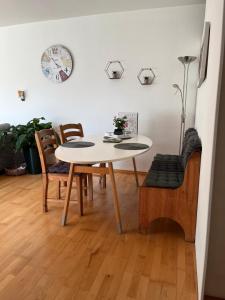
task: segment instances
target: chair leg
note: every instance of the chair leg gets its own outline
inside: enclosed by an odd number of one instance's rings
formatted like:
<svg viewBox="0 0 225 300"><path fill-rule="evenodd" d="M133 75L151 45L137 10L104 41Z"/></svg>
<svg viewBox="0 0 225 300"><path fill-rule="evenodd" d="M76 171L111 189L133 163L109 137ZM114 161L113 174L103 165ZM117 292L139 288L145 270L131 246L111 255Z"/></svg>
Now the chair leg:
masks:
<svg viewBox="0 0 225 300"><path fill-rule="evenodd" d="M89 200L93 201L93 175L92 174L88 174L88 186L89 196Z"/></svg>
<svg viewBox="0 0 225 300"><path fill-rule="evenodd" d="M133 163L134 171L135 178L137 187L139 187L139 183L137 171L136 165L136 161L134 157L132 159Z"/></svg>
<svg viewBox="0 0 225 300"><path fill-rule="evenodd" d="M104 176L101 176L99 181L100 183L101 186L102 184L102 188L106 189L106 175L102 175ZM106 163L100 163L100 167L106 168Z"/></svg>
<svg viewBox="0 0 225 300"><path fill-rule="evenodd" d="M59 200L61 199L61 181L58 181L57 184L56 198Z"/></svg>
<svg viewBox="0 0 225 300"><path fill-rule="evenodd" d="M47 175L43 176L42 175L43 187L43 212L48 212L48 206L47 202L48 194L48 179Z"/></svg>
<svg viewBox="0 0 225 300"><path fill-rule="evenodd" d="M87 196L88 192L87 191L88 184L88 180L87 176L89 175L83 174L85 175L81 177L83 177L84 185L84 196Z"/></svg>
<svg viewBox="0 0 225 300"><path fill-rule="evenodd" d="M80 216L83 216L83 197L82 182L82 177L84 176L78 176L76 177L77 193L78 199L80 212ZM84 175L85 177L87 176L85 175Z"/></svg>

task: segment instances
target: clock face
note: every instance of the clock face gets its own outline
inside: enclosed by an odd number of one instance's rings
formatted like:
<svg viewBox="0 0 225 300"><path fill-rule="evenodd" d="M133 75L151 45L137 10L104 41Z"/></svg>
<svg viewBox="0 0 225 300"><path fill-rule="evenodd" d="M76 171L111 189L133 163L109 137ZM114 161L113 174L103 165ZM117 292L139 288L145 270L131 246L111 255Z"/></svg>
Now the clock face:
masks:
<svg viewBox="0 0 225 300"><path fill-rule="evenodd" d="M72 57L69 51L69 50L62 46L58 45L56 45L49 47L43 54L41 60L42 71L45 76L50 80L56 83L60 83L66 81L70 76L72 72L73 66L73 62Z"/></svg>

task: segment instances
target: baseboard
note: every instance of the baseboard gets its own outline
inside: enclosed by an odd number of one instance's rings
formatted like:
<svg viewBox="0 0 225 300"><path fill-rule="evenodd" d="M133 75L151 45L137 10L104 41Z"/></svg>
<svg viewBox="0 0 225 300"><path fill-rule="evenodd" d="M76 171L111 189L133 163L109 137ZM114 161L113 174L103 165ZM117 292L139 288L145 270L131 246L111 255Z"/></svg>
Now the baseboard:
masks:
<svg viewBox="0 0 225 300"><path fill-rule="evenodd" d="M130 175L134 175L134 171L132 170L117 169L114 169L114 172L117 173L125 174ZM141 171L137 171L138 175L142 175L146 176L147 174L147 172Z"/></svg>
<svg viewBox="0 0 225 300"><path fill-rule="evenodd" d="M220 298L216 297L208 296L205 295L204 300L225 300L224 298Z"/></svg>

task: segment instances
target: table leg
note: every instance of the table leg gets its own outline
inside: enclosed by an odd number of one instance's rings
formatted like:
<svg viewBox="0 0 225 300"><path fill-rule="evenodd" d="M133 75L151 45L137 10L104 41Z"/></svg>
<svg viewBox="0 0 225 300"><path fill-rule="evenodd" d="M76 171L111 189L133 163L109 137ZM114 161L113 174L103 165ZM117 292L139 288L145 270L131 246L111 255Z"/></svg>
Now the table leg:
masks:
<svg viewBox="0 0 225 300"><path fill-rule="evenodd" d="M72 163L71 162L70 167L69 174L67 182L67 188L65 201L64 206L62 218L61 225L62 223L62 226L66 225L67 217L68 213L68 209L69 205L71 192L73 180L74 168L74 164Z"/></svg>
<svg viewBox="0 0 225 300"><path fill-rule="evenodd" d="M136 165L136 161L134 157L132 159L133 161L134 171L136 182L137 187L139 187L139 183L137 171Z"/></svg>
<svg viewBox="0 0 225 300"><path fill-rule="evenodd" d="M110 162L108 163L109 167L109 172L111 180L112 186L113 197L114 203L115 215L118 229L119 233L122 233L122 225L120 213L119 202L118 195L117 191L115 178L113 168L112 162Z"/></svg>

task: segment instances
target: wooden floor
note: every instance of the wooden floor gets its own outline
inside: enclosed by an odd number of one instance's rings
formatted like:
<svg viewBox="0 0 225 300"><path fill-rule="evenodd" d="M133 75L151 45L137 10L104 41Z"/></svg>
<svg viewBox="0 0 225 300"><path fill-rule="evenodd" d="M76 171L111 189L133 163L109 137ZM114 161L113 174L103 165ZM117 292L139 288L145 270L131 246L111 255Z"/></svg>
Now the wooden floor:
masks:
<svg viewBox="0 0 225 300"><path fill-rule="evenodd" d="M142 235L137 232L137 192L134 176L117 173L116 178L120 195L123 223L126 233L121 235L117 235L114 219L110 181L106 190L100 190L97 179L94 180L94 203L85 200L85 216L81 218L77 215L78 205L71 206L69 210L69 224L65 227L61 227L60 222L62 207L58 204L50 205L49 213L42 214L41 196L42 188L40 176L5 177L0 175L0 300L25 300L50 299L59 300L106 299L110 300L117 299L125 300L129 299L162 300L197 300L194 245L184 242L182 231L174 223L158 221L152 224L150 235Z"/></svg>

